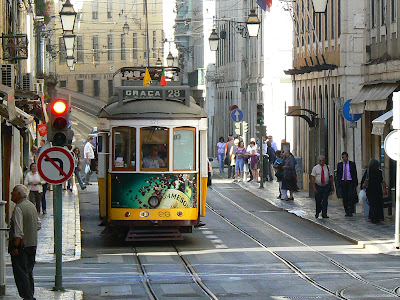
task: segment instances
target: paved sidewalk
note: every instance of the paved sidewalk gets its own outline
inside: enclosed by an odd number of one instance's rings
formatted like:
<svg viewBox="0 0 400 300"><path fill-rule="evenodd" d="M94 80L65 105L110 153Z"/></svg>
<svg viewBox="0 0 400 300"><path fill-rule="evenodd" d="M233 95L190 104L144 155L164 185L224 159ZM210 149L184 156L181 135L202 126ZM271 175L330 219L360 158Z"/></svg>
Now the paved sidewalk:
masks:
<svg viewBox="0 0 400 300"><path fill-rule="evenodd" d="M78 192L75 184L73 192L63 191L63 205L62 209L63 233L63 262L76 260L81 258L81 231ZM42 224L42 228L38 232L38 243L36 259L36 263L55 263L54 244L53 211L53 194L49 190L46 195L47 210L47 214L40 214ZM51 291L42 287L35 287L35 296L37 300L50 300L54 299L67 300L77 300L83 299L83 293L80 291L73 291L57 292ZM12 285L7 285L6 290L6 296L0 296L0 300L4 300L19 299L17 290L13 281ZM8 253L6 259L7 265L11 265L11 260Z"/></svg>
<svg viewBox="0 0 400 300"><path fill-rule="evenodd" d="M294 194L295 201L284 201L277 198L279 191L278 182L266 182L263 189L259 189L259 183L253 182L237 183L239 186L264 199L272 204L298 216L324 227L329 230L344 237L345 238L364 247L372 252L393 255L400 255L400 250L394 249L394 234L395 230L394 225L395 221L393 216L385 216L385 221L378 225L367 222L367 217L364 216L363 208L361 203L356 205L356 212L353 217L346 217L341 199L331 196L329 199L328 213L329 219L315 218L315 200L308 197L308 191L301 191ZM219 179L219 174L213 178L213 182L232 182L232 179L226 179L226 171L223 179Z"/></svg>

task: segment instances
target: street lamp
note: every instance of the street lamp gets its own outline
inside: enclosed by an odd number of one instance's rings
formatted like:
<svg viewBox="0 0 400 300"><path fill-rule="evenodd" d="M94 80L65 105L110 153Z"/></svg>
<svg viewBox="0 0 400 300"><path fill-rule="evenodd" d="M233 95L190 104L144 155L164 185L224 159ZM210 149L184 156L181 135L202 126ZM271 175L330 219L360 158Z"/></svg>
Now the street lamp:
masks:
<svg viewBox="0 0 400 300"><path fill-rule="evenodd" d="M72 32L74 29L76 14L77 14L74 9L72 4L71 4L70 0L67 0L63 5L62 9L59 14L61 18L62 28L64 32L68 31Z"/></svg>
<svg viewBox="0 0 400 300"><path fill-rule="evenodd" d="M248 32L250 37L257 37L261 21L259 19L255 11L255 9L251 9L246 23Z"/></svg>
<svg viewBox="0 0 400 300"><path fill-rule="evenodd" d="M69 68L72 68L74 65L74 58L72 55L71 57L67 57L66 59L66 63Z"/></svg>
<svg viewBox="0 0 400 300"><path fill-rule="evenodd" d="M75 64L76 66L75 61L71 67L69 67L70 71L74 71L75 69Z"/></svg>
<svg viewBox="0 0 400 300"><path fill-rule="evenodd" d="M328 0L312 0L312 3L314 8L314 12L317 13L325 13L327 5Z"/></svg>
<svg viewBox="0 0 400 300"><path fill-rule="evenodd" d="M159 67L163 66L162 65L162 62L160 58L158 58L156 62L156 66Z"/></svg>
<svg viewBox="0 0 400 300"><path fill-rule="evenodd" d="M126 21L125 24L123 26L123 32L126 36L129 32L129 28L130 29L128 24Z"/></svg>
<svg viewBox="0 0 400 300"><path fill-rule="evenodd" d="M75 35L71 34L66 34L62 37L64 37L64 41L66 49L66 55L67 57L71 57L73 56L74 48L75 39Z"/></svg>
<svg viewBox="0 0 400 300"><path fill-rule="evenodd" d="M213 51L218 51L219 37L217 33L215 27L214 29L213 27L212 32L209 38L210 50Z"/></svg>
<svg viewBox="0 0 400 300"><path fill-rule="evenodd" d="M167 61L167 63L168 67L172 67L174 62L174 58L171 52L170 51L166 59Z"/></svg>

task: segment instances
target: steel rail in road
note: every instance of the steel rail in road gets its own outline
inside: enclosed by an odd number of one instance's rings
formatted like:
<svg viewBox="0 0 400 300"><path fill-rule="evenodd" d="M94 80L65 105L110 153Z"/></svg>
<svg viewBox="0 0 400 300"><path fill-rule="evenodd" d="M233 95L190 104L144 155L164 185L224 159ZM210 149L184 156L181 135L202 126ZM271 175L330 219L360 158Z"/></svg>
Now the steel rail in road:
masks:
<svg viewBox="0 0 400 300"><path fill-rule="evenodd" d="M144 287L147 294L151 300L156 300L158 299L154 291L151 286L150 281L143 264L142 263L139 257L136 247L135 246L134 251L136 262L139 267L141 281Z"/></svg>
<svg viewBox="0 0 400 300"><path fill-rule="evenodd" d="M331 263L355 279L367 285L369 285L383 292L395 297L400 297L396 290L391 290L381 286L362 277L361 275L342 264L319 251L286 232L278 228L272 224L262 219L244 208L228 197L211 187L210 187L215 193L223 199L229 202L243 212L247 214L284 235L297 242L323 257L327 259ZM323 286L310 277L292 262L288 260L273 250L246 231L235 224L230 220L221 214L208 204L207 207L214 213L223 219L229 224L247 236L268 251L277 258L283 262L298 275L305 280L324 291L340 299L348 299L341 295L341 291L333 291Z"/></svg>
<svg viewBox="0 0 400 300"><path fill-rule="evenodd" d="M173 246L177 253L180 258L184 264L189 274L191 275L192 279L204 292L206 294L210 297L210 299L216 300L218 299L216 295L205 285L201 279L197 274L195 270L188 260L184 257L178 249L174 243Z"/></svg>
<svg viewBox="0 0 400 300"><path fill-rule="evenodd" d="M182 262L186 270L191 277L193 281L209 298L215 300L219 300L215 295L202 281L195 271L193 267L187 259L183 257L183 256L175 244L171 245ZM140 259L140 255L134 246L134 252L137 263L139 267L141 280L146 291L146 292L150 299L155 300L159 299L151 285L150 281L149 276L146 271L145 268Z"/></svg>

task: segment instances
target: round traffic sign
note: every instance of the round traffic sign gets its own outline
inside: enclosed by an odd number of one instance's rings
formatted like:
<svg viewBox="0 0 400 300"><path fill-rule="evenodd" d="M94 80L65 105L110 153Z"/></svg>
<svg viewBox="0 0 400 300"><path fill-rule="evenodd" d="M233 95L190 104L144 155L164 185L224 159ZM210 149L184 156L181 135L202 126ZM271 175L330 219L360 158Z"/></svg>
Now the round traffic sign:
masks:
<svg viewBox="0 0 400 300"><path fill-rule="evenodd" d="M238 122L242 121L244 115L242 110L241 110L237 108L237 109L232 110L231 115L231 117L234 122Z"/></svg>
<svg viewBox="0 0 400 300"><path fill-rule="evenodd" d="M37 164L39 173L43 180L53 184L60 184L68 180L72 176L74 169L75 165L73 156L71 152L63 147L59 147L55 146L47 149L40 153Z"/></svg>
<svg viewBox="0 0 400 300"><path fill-rule="evenodd" d="M399 142L400 136L400 131L398 130L394 130L387 135L384 142L384 148L387 155L392 159L397 161L398 158L400 153L399 152L400 147L399 146L400 140Z"/></svg>
<svg viewBox="0 0 400 300"><path fill-rule="evenodd" d="M359 120L362 116L362 114L351 114L350 111L350 104L352 100L353 99L349 99L348 102L347 100L343 106L343 110L342 108L343 115L345 119L351 122L355 122Z"/></svg>

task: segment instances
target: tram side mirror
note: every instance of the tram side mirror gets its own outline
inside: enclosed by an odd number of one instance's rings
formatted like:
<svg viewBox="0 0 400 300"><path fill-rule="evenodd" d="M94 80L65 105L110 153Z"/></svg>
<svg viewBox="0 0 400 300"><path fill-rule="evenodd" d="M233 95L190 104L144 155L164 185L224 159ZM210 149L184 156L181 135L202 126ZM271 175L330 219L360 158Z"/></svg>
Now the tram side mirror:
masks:
<svg viewBox="0 0 400 300"><path fill-rule="evenodd" d="M98 153L102 152L103 150L103 136L98 136Z"/></svg>

